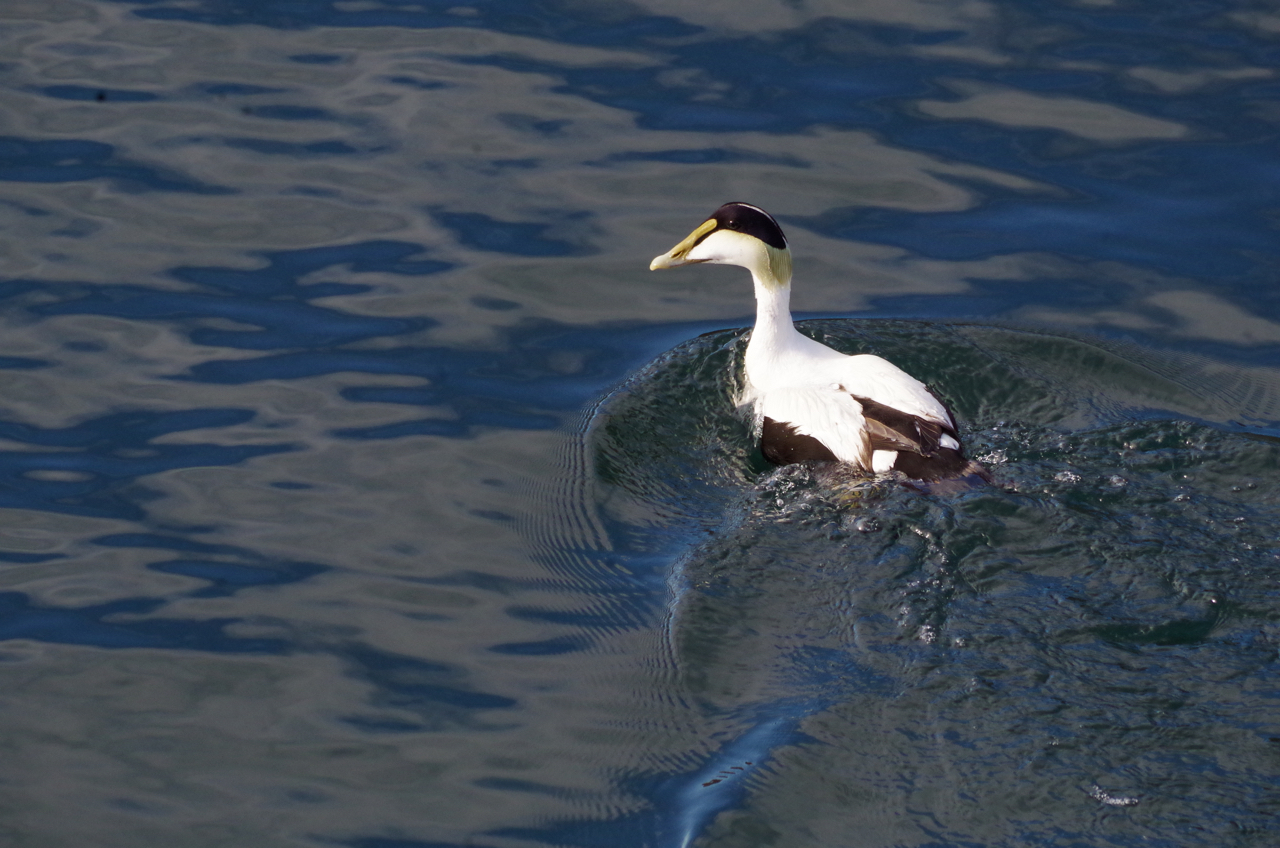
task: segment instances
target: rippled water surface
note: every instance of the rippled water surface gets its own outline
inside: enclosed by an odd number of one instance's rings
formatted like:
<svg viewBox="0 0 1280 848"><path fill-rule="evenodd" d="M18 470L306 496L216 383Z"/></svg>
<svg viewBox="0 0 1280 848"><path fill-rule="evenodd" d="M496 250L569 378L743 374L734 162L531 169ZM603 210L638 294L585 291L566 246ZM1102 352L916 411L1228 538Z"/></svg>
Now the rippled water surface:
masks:
<svg viewBox="0 0 1280 848"><path fill-rule="evenodd" d="M1275 846L1280 835L1280 242L1277 237L1280 17L1269 3L1095 1L513 3L8 0L0 3L0 720L0 841L17 846L781 846ZM958 413L969 449L993 471L995 485L942 495L810 468L769 469L731 408L752 296L744 271L706 267L651 274L647 265L725 200L754 201L778 215L797 255L794 304L807 332L842 350L880 352L933 385Z"/></svg>

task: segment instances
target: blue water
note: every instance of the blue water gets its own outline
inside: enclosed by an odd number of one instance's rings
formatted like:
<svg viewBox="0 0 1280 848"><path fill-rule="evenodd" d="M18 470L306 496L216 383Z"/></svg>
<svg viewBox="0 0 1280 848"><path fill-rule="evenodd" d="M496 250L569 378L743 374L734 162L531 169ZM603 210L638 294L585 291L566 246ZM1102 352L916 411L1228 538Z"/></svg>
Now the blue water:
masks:
<svg viewBox="0 0 1280 848"><path fill-rule="evenodd" d="M1280 809L1280 545L1280 302L1276 293L1280 18L1267 6L1223 3L564 3L69 1L0 4L5 53L0 81L0 506L1 842L14 845L509 846L1274 846ZM932 384L960 416L969 449L993 470L995 486L946 496L763 463L730 407L752 293L740 270L706 267L651 274L647 264L726 200L756 202L779 217L796 253L795 308L807 331L844 350L880 352Z"/></svg>

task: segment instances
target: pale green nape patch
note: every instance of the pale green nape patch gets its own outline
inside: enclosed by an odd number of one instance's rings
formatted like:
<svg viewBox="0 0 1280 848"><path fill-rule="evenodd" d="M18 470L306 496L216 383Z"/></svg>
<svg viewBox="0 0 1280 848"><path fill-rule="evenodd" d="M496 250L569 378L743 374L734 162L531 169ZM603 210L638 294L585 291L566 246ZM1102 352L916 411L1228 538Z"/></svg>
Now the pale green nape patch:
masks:
<svg viewBox="0 0 1280 848"><path fill-rule="evenodd" d="M789 285L792 275L792 261L789 249L785 248L779 249L766 244L764 246L767 253L770 274L780 289Z"/></svg>

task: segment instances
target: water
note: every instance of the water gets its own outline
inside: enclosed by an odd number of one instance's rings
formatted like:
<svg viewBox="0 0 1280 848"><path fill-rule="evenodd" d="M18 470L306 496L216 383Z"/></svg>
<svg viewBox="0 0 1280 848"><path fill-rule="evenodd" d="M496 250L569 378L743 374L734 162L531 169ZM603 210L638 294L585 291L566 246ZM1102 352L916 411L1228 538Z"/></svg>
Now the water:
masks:
<svg viewBox="0 0 1280 848"><path fill-rule="evenodd" d="M18 846L631 846L1274 845L1280 804L1279 547L1280 402L1276 138L1280 20L1266 5L1197 3L743 3L106 2L0 2L0 258L0 508L1 842ZM646 266L719 204L737 198L777 213L796 252L795 306L809 332L846 351L878 351L939 388L997 484L947 496L761 463L728 406L752 297L741 270L706 267L652 274Z"/></svg>
<svg viewBox="0 0 1280 848"><path fill-rule="evenodd" d="M728 403L730 362L741 354L741 338L730 332L705 336L640 375L601 410L582 444L590 491L579 499L601 528L549 547L576 553L558 560L568 568L594 561L601 594L624 606L659 574L668 579L659 615L664 643L636 661L651 677L653 724L667 729L698 721L682 743L718 773L756 787L746 805L708 795L707 771L685 767L686 783L657 815L658 844L687 844L686 831L728 845L841 843L854 828L865 844L1192 844L1199 840L1265 844L1276 811L1274 688L1264 682L1275 659L1275 623L1269 611L1280 557L1273 533L1280 490L1268 473L1280 459L1273 435L1205 420L1228 407L1191 362L1165 372L1085 341L990 327L844 322L809 323L809 331L849 353L872 348L907 363L923 338L929 351L914 370L950 387L974 449L993 470L998 485L934 499L892 484L830 478L794 467L777 474L756 470ZM538 834L551 844L583 843L551 828ZM688 540L683 550L653 548L673 536ZM692 467L709 469L697 479L670 473ZM618 569L618 560L649 566L638 573Z"/></svg>

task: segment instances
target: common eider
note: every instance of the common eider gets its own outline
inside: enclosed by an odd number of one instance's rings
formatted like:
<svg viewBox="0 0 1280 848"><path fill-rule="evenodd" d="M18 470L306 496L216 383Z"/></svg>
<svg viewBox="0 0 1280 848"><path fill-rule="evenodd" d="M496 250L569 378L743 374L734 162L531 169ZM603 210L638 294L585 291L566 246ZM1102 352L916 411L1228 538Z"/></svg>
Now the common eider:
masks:
<svg viewBox="0 0 1280 848"><path fill-rule="evenodd" d="M801 334L794 326L789 309L792 262L786 238L775 219L759 207L733 201L722 206L670 251L652 260L651 271L704 262L745 267L753 276L758 315L745 354L745 384L740 404L751 408L764 457L775 465L812 461L843 462L865 473L898 472L911 479L932 482L972 476L989 480L986 470L965 458L952 413L925 385L896 366L875 355L845 355Z"/></svg>

